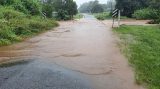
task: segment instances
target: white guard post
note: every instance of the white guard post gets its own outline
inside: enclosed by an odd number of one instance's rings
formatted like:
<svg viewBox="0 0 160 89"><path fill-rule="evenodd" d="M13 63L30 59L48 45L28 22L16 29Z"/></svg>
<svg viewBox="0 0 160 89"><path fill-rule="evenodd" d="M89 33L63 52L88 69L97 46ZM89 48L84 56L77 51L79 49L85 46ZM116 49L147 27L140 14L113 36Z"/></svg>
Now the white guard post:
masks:
<svg viewBox="0 0 160 89"><path fill-rule="evenodd" d="M112 29L114 27L115 19L116 17L118 20L118 28L120 25L121 13L121 11L117 9L115 9L114 11L113 9L112 16L113 20Z"/></svg>

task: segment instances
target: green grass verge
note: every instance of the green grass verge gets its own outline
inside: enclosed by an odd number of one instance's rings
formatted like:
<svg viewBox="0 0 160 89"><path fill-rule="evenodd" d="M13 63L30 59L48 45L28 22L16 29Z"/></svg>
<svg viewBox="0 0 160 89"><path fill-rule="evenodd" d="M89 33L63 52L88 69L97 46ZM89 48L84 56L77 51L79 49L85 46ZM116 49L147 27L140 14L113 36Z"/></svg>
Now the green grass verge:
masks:
<svg viewBox="0 0 160 89"><path fill-rule="evenodd" d="M99 20L101 20L112 19L112 15L111 17L110 12L105 12L101 13L94 14L94 16ZM125 16L121 16L121 19L129 19L129 18Z"/></svg>
<svg viewBox="0 0 160 89"><path fill-rule="evenodd" d="M135 69L136 76L135 76L137 83L146 85L148 88L149 89L160 89L160 26L126 26L124 25L119 28L115 28L114 31L119 34L119 35L122 40L121 46L123 50L123 51L127 56L131 64Z"/></svg>

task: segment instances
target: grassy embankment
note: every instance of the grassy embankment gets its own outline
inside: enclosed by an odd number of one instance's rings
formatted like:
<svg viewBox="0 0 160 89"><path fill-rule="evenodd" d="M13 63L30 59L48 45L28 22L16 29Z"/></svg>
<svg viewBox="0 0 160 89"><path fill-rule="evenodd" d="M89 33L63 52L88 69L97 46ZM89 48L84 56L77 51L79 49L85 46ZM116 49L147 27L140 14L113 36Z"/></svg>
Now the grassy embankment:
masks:
<svg viewBox="0 0 160 89"><path fill-rule="evenodd" d="M7 7L3 6L0 6L0 46L9 45L13 43L18 42L24 40L24 39L37 34L44 31L49 30L54 27L59 25L57 24L59 23L55 23L57 22L51 19L41 19L43 18L39 16L35 16L27 15L21 12L15 10L11 7L5 6Z"/></svg>
<svg viewBox="0 0 160 89"><path fill-rule="evenodd" d="M135 76L137 83L146 85L148 88L149 89L160 89L160 26L122 26L119 28L115 28L114 31L119 34L119 35L122 40L121 46L123 51L126 55L128 58L130 63L135 69L136 76Z"/></svg>
<svg viewBox="0 0 160 89"><path fill-rule="evenodd" d="M110 12L105 12L101 13L94 14L94 16L99 20L101 20L112 19L112 15L111 17ZM123 16L121 16L121 19L127 19L127 17Z"/></svg>

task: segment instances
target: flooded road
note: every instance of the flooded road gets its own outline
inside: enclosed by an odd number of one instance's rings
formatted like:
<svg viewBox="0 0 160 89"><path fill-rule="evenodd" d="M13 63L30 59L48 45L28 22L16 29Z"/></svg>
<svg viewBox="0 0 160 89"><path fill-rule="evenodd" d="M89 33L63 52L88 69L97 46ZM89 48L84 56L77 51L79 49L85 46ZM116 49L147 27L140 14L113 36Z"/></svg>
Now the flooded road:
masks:
<svg viewBox="0 0 160 89"><path fill-rule="evenodd" d="M81 79L80 82L80 86L82 86L88 83L88 87L78 87L73 89L105 89L144 89L137 85L134 80L134 74L132 70L129 66L127 60L120 52L120 51L116 44L117 44L116 38L113 34L110 27L105 25L101 22L97 21L93 16L85 14L85 18L81 19L82 20L74 21L60 22L60 26L54 30L45 33L40 35L21 43L15 44L11 46L1 47L0 50L0 62L11 60L19 59L30 60L34 59L36 61L42 61L40 62L32 63L33 69L37 70L38 64L48 66L42 69L48 69L49 65L53 64L54 65L50 67L56 70L58 65L66 70L71 72L70 78L74 75L73 78L75 77ZM8 81L8 84L4 83L4 87L10 85L14 86L14 83ZM67 88L61 87L56 88L50 88L53 89L71 89L73 88L65 87ZM41 75L44 72L39 73L31 73L32 76L36 76L33 74ZM29 76L31 71L28 69L32 68L30 67L25 70L29 72L27 76ZM58 85L64 82L54 83ZM42 80L46 75L44 76L40 76ZM0 72L5 71L2 69L0 69ZM61 71L65 73L63 69L59 71ZM64 77L64 81L68 80ZM71 86L75 84L71 82ZM8 89L3 87L2 89ZM44 89L50 89L45 87ZM28 84L32 87L33 85ZM17 87L13 89L18 89ZM44 61L46 64L43 64ZM14 81L14 78L11 79ZM23 69L23 73L25 73ZM52 77L54 76L48 75ZM88 82L84 84L84 82Z"/></svg>

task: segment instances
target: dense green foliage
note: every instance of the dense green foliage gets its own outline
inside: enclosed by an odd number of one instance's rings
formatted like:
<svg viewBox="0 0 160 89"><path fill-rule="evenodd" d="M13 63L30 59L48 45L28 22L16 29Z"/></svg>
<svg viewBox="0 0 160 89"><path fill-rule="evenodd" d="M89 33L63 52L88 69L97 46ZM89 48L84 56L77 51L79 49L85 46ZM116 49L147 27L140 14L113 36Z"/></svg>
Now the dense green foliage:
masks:
<svg viewBox="0 0 160 89"><path fill-rule="evenodd" d="M160 26L121 26L120 28L116 28L115 30L119 35L122 40L122 46L123 50L127 55L131 64L132 64L136 71L136 77L137 83L144 84L146 84L147 85L149 89L160 89L160 52L160 39L159 41L160 35Z"/></svg>
<svg viewBox="0 0 160 89"><path fill-rule="evenodd" d="M78 12L77 7L77 3L76 5L75 1L71 0L46 0L42 3L44 3L43 6L43 11L46 15L46 16L51 18L53 13L51 12L56 12L57 13L56 18L59 20L66 20L73 19L73 15L76 15Z"/></svg>
<svg viewBox="0 0 160 89"><path fill-rule="evenodd" d="M46 0L44 1L42 0L43 4L42 8L42 12L45 13L46 17L50 18L54 17L52 16L52 12L54 11L54 5L53 7L54 3L53 5L54 1L52 0Z"/></svg>
<svg viewBox="0 0 160 89"><path fill-rule="evenodd" d="M42 5L40 3L38 0L4 0L5 1L0 1L1 6L0 7L0 46L7 45L14 43L18 41L21 41L25 39L26 37L31 36L44 31L47 30L48 30L58 25L54 20L50 19L43 19L43 17L41 17L41 13L40 15ZM19 6L21 7L23 8L19 8Z"/></svg>
<svg viewBox="0 0 160 89"><path fill-rule="evenodd" d="M84 3L80 6L79 11L82 13L100 13L104 11L105 5L103 4L99 4L99 1L97 0L93 1L92 1Z"/></svg>
<svg viewBox="0 0 160 89"><path fill-rule="evenodd" d="M5 5L10 6L11 6L16 10L17 10L26 14L36 15L40 15L42 7L40 1L38 0L1 0L0 3L0 5L7 6Z"/></svg>
<svg viewBox="0 0 160 89"><path fill-rule="evenodd" d="M156 11L154 10L149 8L145 8L145 9L136 10L133 15L133 17L135 17L137 19L152 19L153 13L154 12Z"/></svg>
<svg viewBox="0 0 160 89"><path fill-rule="evenodd" d="M139 19L152 19L155 23L159 23L160 21L160 0L116 0L117 4L116 3L116 8L117 8L121 10L121 14L124 16L130 17L134 17L133 16ZM150 11L147 11L148 10Z"/></svg>
<svg viewBox="0 0 160 89"><path fill-rule="evenodd" d="M158 10L149 8L145 8L145 9L136 10L133 15L134 18L142 20L148 20L146 19L154 20L149 23L160 23L160 12Z"/></svg>
<svg viewBox="0 0 160 89"><path fill-rule="evenodd" d="M53 16L53 12L56 12L57 13L56 18L60 20L65 20L72 19L74 14L75 15L76 15L78 11L77 9L77 5L76 5L75 1L71 0L1 0L0 3L0 5L11 6L16 10L17 10L26 14L36 15L40 15L44 16L44 15L49 18L52 18Z"/></svg>
<svg viewBox="0 0 160 89"><path fill-rule="evenodd" d="M64 20L68 20L73 18L73 15L77 14L77 7L76 3L72 0L0 0L0 46L5 45L7 45L15 42L20 41L24 39L29 36L48 30L58 25L52 18L53 18L53 11L56 14L54 19ZM49 19L45 18L47 17L51 19Z"/></svg>
<svg viewBox="0 0 160 89"><path fill-rule="evenodd" d="M116 3L116 8L120 9L122 14L122 15L130 17L132 17L132 15L134 12L136 10L147 7L150 0L116 0L117 4Z"/></svg>
<svg viewBox="0 0 160 89"><path fill-rule="evenodd" d="M160 0L116 0L117 4L116 3L116 8L120 9L123 16L132 17L136 17L138 19L149 19L153 20L154 23L159 23L160 21Z"/></svg>

